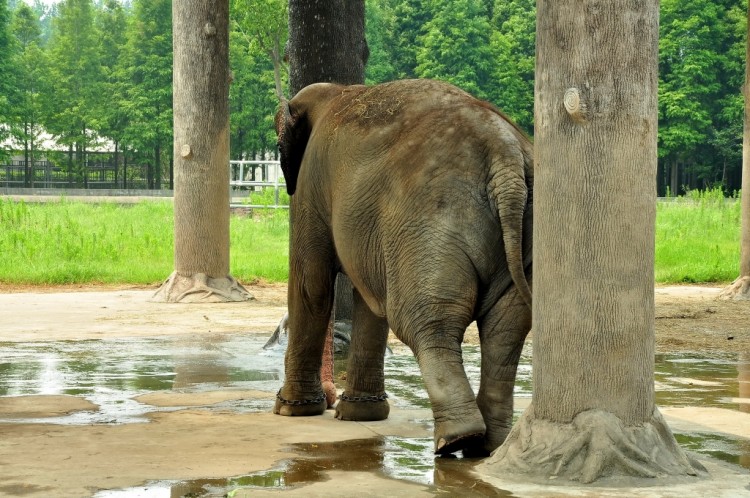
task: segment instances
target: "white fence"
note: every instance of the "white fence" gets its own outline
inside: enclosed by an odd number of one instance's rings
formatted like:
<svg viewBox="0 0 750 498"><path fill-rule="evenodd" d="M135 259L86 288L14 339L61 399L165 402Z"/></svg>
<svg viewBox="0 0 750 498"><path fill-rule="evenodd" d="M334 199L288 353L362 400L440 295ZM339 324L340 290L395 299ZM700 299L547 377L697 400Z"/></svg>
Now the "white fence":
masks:
<svg viewBox="0 0 750 498"><path fill-rule="evenodd" d="M230 165L230 185L232 200L231 207L247 207L258 208L262 207L275 208L288 208L288 205L279 204L279 191L286 188L279 161L271 160L255 160L249 161L231 160ZM261 204L253 203L253 193L262 192L267 189L273 189L273 204ZM247 196L251 198L249 202L239 202L242 198Z"/></svg>

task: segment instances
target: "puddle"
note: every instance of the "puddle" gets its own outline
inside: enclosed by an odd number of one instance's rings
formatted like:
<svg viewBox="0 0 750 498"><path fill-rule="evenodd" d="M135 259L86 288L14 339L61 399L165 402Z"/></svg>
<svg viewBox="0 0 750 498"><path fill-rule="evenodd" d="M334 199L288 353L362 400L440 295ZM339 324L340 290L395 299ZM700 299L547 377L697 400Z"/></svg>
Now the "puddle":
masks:
<svg viewBox="0 0 750 498"><path fill-rule="evenodd" d="M371 473L386 478L404 480L427 486L434 492L457 496L514 496L497 489L474 476L471 471L480 460L465 460L457 458L435 458L433 452L433 442L431 438L379 437L322 444L309 443L292 445L288 450L300 456L293 459L282 461L276 468L242 476L220 479L204 479L189 481L153 481L144 486L97 493L94 498L114 498L137 497L151 498L180 496L197 497L224 496L230 497L251 496L254 490L265 489L286 490L328 480L326 473L333 470Z"/></svg>
<svg viewBox="0 0 750 498"><path fill-rule="evenodd" d="M0 419L4 422L79 424L102 424L144 422L148 412L184 409L180 406L161 408L136 401L137 396L154 392L197 393L225 389L275 392L283 381L283 350L262 350L266 337L250 334L211 334L202 336L24 343L0 343L0 396L47 395L74 395L82 397L99 406L100 410L42 419ZM324 444L295 445L288 450L294 456L272 469L237 477L180 482L155 481L139 488L99 493L96 497L247 496L254 489L288 489L327 479L326 472L332 470L361 471L429 486L442 493L455 494L496 495L499 491L471 476L474 461L458 459L434 459L431 439L387 437ZM661 406L707 406L750 412L750 357L724 356L710 358L683 354L656 356L657 403ZM401 346L385 359L386 386L392 405L406 409L430 407L415 360L407 348ZM677 440L688 449L750 469L750 440L708 433L690 434L676 433ZM232 400L200 409L245 412L272 410L273 398L256 400ZM531 398L532 385L531 346L524 347L514 396ZM464 364L474 390L478 389L480 356L479 347L464 346ZM345 370L345 363L339 358L336 371Z"/></svg>
<svg viewBox="0 0 750 498"><path fill-rule="evenodd" d="M394 349L394 355L386 357L385 366L386 390L389 396L389 402L399 407L408 408L430 408L429 400L417 364L407 347ZM531 398L532 389L531 344L525 344L522 353L521 362L518 368L514 396L518 398ZM464 345L463 350L464 367L474 392L478 392L480 376L480 350L478 346ZM345 363L341 362L341 368L345 368Z"/></svg>
<svg viewBox="0 0 750 498"><path fill-rule="evenodd" d="M683 354L656 355L655 380L657 384L656 402L661 406L706 406L719 407L750 412L750 361L750 357L740 358L735 355L709 358ZM747 401L744 403L738 403L742 399Z"/></svg>
<svg viewBox="0 0 750 498"><path fill-rule="evenodd" d="M261 350L265 338L254 335L223 334L196 337L14 343L0 343L0 396L44 395L74 395L82 397L99 406L96 412L79 412L61 417L38 419L22 419L25 422L72 424L145 422L144 415L150 412L176 410L183 407L159 408L133 400L137 396L156 391L203 392L221 388L246 389L275 392L283 379L283 353ZM271 410L273 400L250 400L216 405L217 410L229 407L238 411Z"/></svg>

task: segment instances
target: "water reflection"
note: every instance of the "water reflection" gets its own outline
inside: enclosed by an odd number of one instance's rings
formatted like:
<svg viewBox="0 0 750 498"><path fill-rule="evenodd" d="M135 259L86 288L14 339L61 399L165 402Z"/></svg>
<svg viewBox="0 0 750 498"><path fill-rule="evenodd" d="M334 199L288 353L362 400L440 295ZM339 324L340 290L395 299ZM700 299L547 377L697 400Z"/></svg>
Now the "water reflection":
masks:
<svg viewBox="0 0 750 498"><path fill-rule="evenodd" d="M656 399L658 405L669 406L704 406L719 407L747 411L747 404L741 402L740 388L747 389L747 383L742 383L741 378L748 375L748 356L724 355L710 358L684 354L656 355L655 381L657 382Z"/></svg>
<svg viewBox="0 0 750 498"><path fill-rule="evenodd" d="M138 495L151 497L216 496L251 496L253 490L273 488L280 490L294 488L327 480L327 472L332 471L364 472L392 479L404 480L427 486L436 492L457 496L513 496L509 493L497 489L481 480L471 472L478 461L455 458L435 458L432 449L433 441L429 438L378 437L331 443L310 443L291 445L290 451L300 456L281 462L277 468L241 476L223 479L205 479L175 482L163 481L151 482L146 486L124 490L100 492L95 498L115 498L137 495L137 491L151 493Z"/></svg>
<svg viewBox="0 0 750 498"><path fill-rule="evenodd" d="M177 390L184 392L197 392L229 387L236 389L252 389L273 392L283 378L283 356L270 352L259 351L264 339L254 335L244 336L236 335L208 334L200 337L176 338L160 338L22 343L0 343L0 396L12 396L50 394L62 394L82 396L101 408L96 412L82 412L59 418L39 420L46 422L76 424L140 422L145 420L143 415L157 408L137 402L134 398L147 392ZM253 410L270 409L271 400L256 400L245 408ZM160 409L173 410L178 407Z"/></svg>

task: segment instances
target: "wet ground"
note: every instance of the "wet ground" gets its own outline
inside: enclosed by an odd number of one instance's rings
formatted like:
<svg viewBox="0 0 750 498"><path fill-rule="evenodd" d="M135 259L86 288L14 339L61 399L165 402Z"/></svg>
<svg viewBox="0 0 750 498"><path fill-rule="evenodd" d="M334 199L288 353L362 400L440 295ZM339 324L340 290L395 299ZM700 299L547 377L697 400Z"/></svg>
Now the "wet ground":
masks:
<svg viewBox="0 0 750 498"><path fill-rule="evenodd" d="M432 450L432 416L414 359L404 346L393 340L393 355L386 356L386 379L393 413L387 422L351 423L335 421L330 411L322 417L291 419L270 415L275 393L283 380L283 351L261 349L283 310L283 290L272 286L253 290L258 299L247 305L166 305L147 302L148 292L126 291L0 295L0 496L192 497L243 496L284 493L335 496L350 488L365 496L449 495L512 496L472 472L475 461L452 458L435 459ZM750 467L750 353L731 349L701 351L661 351L656 358L657 401L681 445L698 454L724 462L737 476ZM526 345L516 387L516 410L519 415L531 399L531 345ZM464 348L466 372L476 384L479 377L479 348L470 339ZM340 361L337 372L346 370Z"/></svg>

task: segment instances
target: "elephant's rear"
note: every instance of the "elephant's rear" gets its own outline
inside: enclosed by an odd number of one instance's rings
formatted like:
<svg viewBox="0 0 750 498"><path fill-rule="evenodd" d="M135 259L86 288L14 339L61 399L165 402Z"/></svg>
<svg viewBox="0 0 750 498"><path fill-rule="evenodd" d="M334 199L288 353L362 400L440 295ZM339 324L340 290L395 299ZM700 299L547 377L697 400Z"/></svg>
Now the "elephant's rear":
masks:
<svg viewBox="0 0 750 498"><path fill-rule="evenodd" d="M368 302L378 307L381 314L403 304L391 294L397 290L420 301L432 287L456 283L451 272L473 273L476 288L487 288L493 278L509 275L530 305L530 292L524 270L530 260L530 222L524 230L524 218L531 201L533 182L532 147L524 134L497 110L452 86L437 82L416 80L369 87L358 87L352 99L345 99L330 112L336 116L336 128L348 132L337 135L331 146L360 160L343 162L331 193L333 198L334 234L343 265L369 296ZM436 288L435 293L453 294L453 290Z"/></svg>

